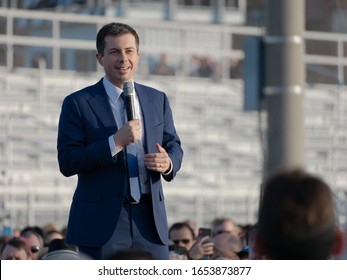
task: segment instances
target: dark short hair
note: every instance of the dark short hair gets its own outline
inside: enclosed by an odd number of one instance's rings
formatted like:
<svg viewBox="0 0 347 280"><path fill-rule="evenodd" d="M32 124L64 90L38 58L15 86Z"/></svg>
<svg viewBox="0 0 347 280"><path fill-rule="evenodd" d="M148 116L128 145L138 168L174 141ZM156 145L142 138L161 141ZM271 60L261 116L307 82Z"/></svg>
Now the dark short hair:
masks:
<svg viewBox="0 0 347 280"><path fill-rule="evenodd" d="M27 255L28 256L32 256L32 253L29 245L25 239L18 237L12 237L3 244L1 248L0 255L1 257L6 246L11 246L18 249L24 249Z"/></svg>
<svg viewBox="0 0 347 280"><path fill-rule="evenodd" d="M260 204L257 229L258 239L261 243L267 257L271 259L287 259L298 260L307 259L311 260L320 259L327 259L331 256L337 224L333 197L329 186L324 180L316 176L309 174L302 170L283 171L271 176L264 182L263 189L263 195Z"/></svg>
<svg viewBox="0 0 347 280"><path fill-rule="evenodd" d="M172 224L170 228L169 229L169 237L170 239L170 235L173 230L179 230L183 228L187 228L190 231L193 241L195 238L194 230L186 223L184 222L178 222L173 224Z"/></svg>
<svg viewBox="0 0 347 280"><path fill-rule="evenodd" d="M41 246L44 246L44 234L41 228L34 226L36 227L27 227L21 230L20 235L22 237L25 239L27 239L31 237L33 235L37 238L40 243Z"/></svg>
<svg viewBox="0 0 347 280"><path fill-rule="evenodd" d="M102 55L104 55L105 43L105 37L108 36L113 36L117 37L126 34L132 34L135 38L136 43L137 51L139 51L139 37L136 31L130 26L126 24L122 23L119 23L114 22L107 24L102 27L97 34L96 41L96 47L98 52Z"/></svg>

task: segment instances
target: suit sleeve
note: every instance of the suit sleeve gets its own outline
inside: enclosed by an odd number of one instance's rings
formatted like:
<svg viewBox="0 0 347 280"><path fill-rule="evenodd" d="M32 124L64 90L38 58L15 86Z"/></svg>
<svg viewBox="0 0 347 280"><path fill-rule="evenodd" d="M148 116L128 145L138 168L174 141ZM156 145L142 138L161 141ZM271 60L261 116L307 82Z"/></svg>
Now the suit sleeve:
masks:
<svg viewBox="0 0 347 280"><path fill-rule="evenodd" d="M85 113L85 108L83 108L83 104L77 102L72 96L69 96L64 99L60 116L58 128L58 134L57 145L59 166L61 173L65 176L71 176L83 172L91 171L104 165L112 163L112 156L111 154L107 135L94 141L88 141L90 132L88 130L92 131L92 127L88 128L89 124L88 119Z"/></svg>
<svg viewBox="0 0 347 280"><path fill-rule="evenodd" d="M180 170L183 157L183 151L181 147L181 142L174 125L174 122L171 108L168 99L166 95L164 95L164 125L163 142L163 146L171 160L172 164L172 172L168 174L163 175L163 178L167 181L171 181L175 177L177 172Z"/></svg>

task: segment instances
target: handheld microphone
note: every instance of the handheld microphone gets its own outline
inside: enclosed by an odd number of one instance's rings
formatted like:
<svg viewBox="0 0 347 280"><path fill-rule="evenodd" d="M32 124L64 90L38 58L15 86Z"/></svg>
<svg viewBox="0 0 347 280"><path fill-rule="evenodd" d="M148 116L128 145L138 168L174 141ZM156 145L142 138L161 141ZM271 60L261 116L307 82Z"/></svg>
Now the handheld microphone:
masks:
<svg viewBox="0 0 347 280"><path fill-rule="evenodd" d="M124 82L123 85L123 89L124 99L127 116L128 121L135 119L135 111L134 102L135 98L133 86L132 82Z"/></svg>

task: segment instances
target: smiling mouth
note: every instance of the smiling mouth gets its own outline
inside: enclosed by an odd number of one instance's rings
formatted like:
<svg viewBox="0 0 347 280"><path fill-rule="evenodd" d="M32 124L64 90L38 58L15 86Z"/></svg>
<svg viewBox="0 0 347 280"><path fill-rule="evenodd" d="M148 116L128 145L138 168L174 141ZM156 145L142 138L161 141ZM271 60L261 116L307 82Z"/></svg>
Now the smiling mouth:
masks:
<svg viewBox="0 0 347 280"><path fill-rule="evenodd" d="M126 66L128 67L118 67L116 68L120 71L125 71L130 69L130 66Z"/></svg>

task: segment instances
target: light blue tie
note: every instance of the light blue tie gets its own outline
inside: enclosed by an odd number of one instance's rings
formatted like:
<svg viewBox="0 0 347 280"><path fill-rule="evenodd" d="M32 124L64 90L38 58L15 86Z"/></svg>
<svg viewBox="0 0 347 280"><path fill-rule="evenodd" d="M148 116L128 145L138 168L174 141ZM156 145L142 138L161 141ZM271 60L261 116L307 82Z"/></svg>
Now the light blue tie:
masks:
<svg viewBox="0 0 347 280"><path fill-rule="evenodd" d="M137 158L136 153L136 146L135 144L131 144L126 147L126 155L128 170L129 181L130 191L130 198L131 196L130 202L134 203L138 203L140 199L141 195L140 189L139 178L139 174Z"/></svg>
<svg viewBox="0 0 347 280"><path fill-rule="evenodd" d="M126 146L125 148L127 165L128 169L129 186L130 196L130 202L134 204L140 202L141 192L139 181L139 173L138 164L137 153L136 144L134 143ZM121 96L124 102L124 95L122 92ZM125 192L128 193L128 190ZM125 106L123 106L124 108L125 110Z"/></svg>

